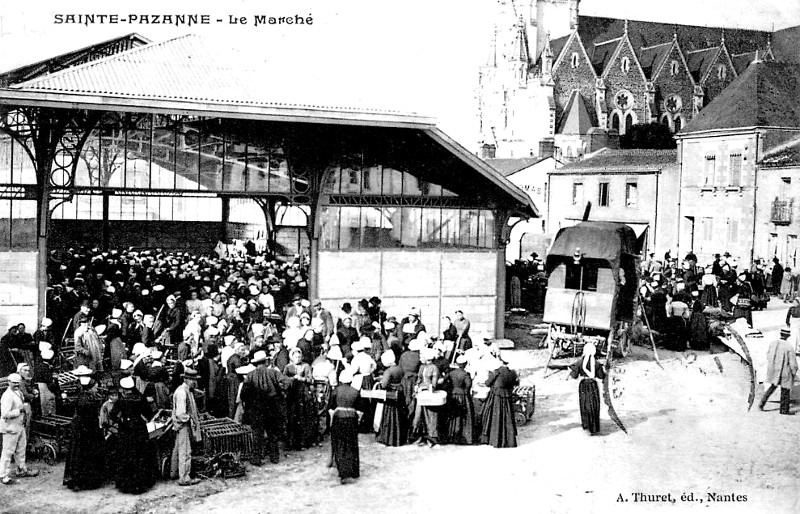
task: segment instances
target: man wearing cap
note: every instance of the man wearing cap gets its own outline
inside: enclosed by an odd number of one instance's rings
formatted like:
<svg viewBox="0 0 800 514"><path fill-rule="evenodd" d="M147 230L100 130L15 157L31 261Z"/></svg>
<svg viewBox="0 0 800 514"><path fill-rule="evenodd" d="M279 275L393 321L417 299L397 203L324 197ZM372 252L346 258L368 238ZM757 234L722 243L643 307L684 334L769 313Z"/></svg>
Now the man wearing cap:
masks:
<svg viewBox="0 0 800 514"><path fill-rule="evenodd" d="M0 482L5 485L13 483L11 476L11 463L13 458L16 462L17 468L17 477L31 477L39 475L37 470L28 470L26 466L26 454L27 438L25 429L26 417L23 396L20 390L22 378L18 373L11 373L8 377L8 387L0 398L0 434L2 434L2 452L0 456Z"/></svg>
<svg viewBox="0 0 800 514"><path fill-rule="evenodd" d="M80 305L80 309L73 317L71 326L73 332L77 331L81 324L81 320L84 318L89 320L90 314L91 309L89 300L83 300Z"/></svg>
<svg viewBox="0 0 800 514"><path fill-rule="evenodd" d="M329 341L330 337L335 333L335 328L332 315L327 309L324 309L319 299L315 299L312 303L313 317L312 319L319 319L322 323L322 335L325 342Z"/></svg>
<svg viewBox="0 0 800 514"><path fill-rule="evenodd" d="M99 336L93 327L90 326L89 319L85 316L79 317L79 325L75 333L75 366L84 365L96 372L103 371L103 358L104 348Z"/></svg>
<svg viewBox="0 0 800 514"><path fill-rule="evenodd" d="M191 463L191 441L199 442L202 438L200 427L199 416L193 392L197 384L198 373L191 369L185 369L183 375L184 383L173 392L173 410L172 414L173 428L177 432L171 460L171 477L178 480L178 484L183 486L194 485L200 482L198 478L190 479Z"/></svg>
<svg viewBox="0 0 800 514"><path fill-rule="evenodd" d="M780 414L787 415L795 415L789 410L790 404L790 393L798 367L795 352L788 340L791 333L788 328L782 328L780 332L780 338L771 342L767 354L767 373L763 384L770 384L759 404L759 409L763 410L768 399L777 387L781 387L780 406Z"/></svg>

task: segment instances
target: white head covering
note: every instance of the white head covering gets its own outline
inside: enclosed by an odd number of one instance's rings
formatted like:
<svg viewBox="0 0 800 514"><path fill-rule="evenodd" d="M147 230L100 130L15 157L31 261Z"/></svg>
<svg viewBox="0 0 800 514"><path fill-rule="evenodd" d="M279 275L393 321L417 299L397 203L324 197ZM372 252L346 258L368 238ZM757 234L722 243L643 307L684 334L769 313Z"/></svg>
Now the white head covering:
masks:
<svg viewBox="0 0 800 514"><path fill-rule="evenodd" d="M49 360L53 358L54 354L53 350L49 349L48 349L41 351L41 356L43 360Z"/></svg>
<svg viewBox="0 0 800 514"><path fill-rule="evenodd" d="M393 350L386 350L380 357L383 366L388 367L396 363L396 356Z"/></svg>
<svg viewBox="0 0 800 514"><path fill-rule="evenodd" d="M347 368L340 373L339 378L339 382L342 383L352 383L354 376L353 378L353 373L351 369Z"/></svg>
<svg viewBox="0 0 800 514"><path fill-rule="evenodd" d="M408 347L409 351L419 351L423 349L424 348L424 344L422 340L418 339L414 339L409 342Z"/></svg>
<svg viewBox="0 0 800 514"><path fill-rule="evenodd" d="M135 382L132 376L126 376L120 380L120 387L124 388L125 389L133 389L135 386Z"/></svg>
<svg viewBox="0 0 800 514"><path fill-rule="evenodd" d="M326 355L329 360L339 361L343 359L342 351L339 345L334 345L336 346L331 346Z"/></svg>

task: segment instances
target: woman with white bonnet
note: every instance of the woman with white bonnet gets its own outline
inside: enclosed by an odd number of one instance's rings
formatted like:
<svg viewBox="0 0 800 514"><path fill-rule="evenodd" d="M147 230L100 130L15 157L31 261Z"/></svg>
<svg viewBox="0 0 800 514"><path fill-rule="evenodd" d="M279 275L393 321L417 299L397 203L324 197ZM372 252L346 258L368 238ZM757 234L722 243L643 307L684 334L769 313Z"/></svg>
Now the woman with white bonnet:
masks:
<svg viewBox="0 0 800 514"><path fill-rule="evenodd" d="M301 348L295 347L289 351L290 362L282 371L284 375L292 380L291 384L286 392L288 445L291 450L302 450L317 444L318 431L317 424L316 405L311 388L313 381L311 365L303 361Z"/></svg>
<svg viewBox="0 0 800 514"><path fill-rule="evenodd" d="M471 392L472 386L472 380L469 374L465 370L468 361L467 356L462 354L455 359L457 367L449 372L445 380L445 388L448 392L447 411L446 415L447 421L447 431L446 438L449 443L468 445L474 444L473 430L474 426L474 409Z"/></svg>
<svg viewBox="0 0 800 514"><path fill-rule="evenodd" d="M71 434L64 472L63 484L74 491L96 489L102 486L105 480L104 437L98 421L98 414L103 401L97 391L97 383L92 376L92 370L83 365L75 369L73 373L78 376L81 388L75 403L75 411L71 424Z"/></svg>
<svg viewBox="0 0 800 514"><path fill-rule="evenodd" d="M377 367L376 362L368 352L372 349L372 342L369 336L363 336L352 346L353 356L350 367L354 374L353 387L360 390L371 390L375 383L373 375ZM375 406L373 400L366 398L361 398L357 406L364 414L361 419L360 428L360 433L370 433L374 431L372 427L374 418Z"/></svg>
<svg viewBox="0 0 800 514"><path fill-rule="evenodd" d="M145 419L150 419L152 414L147 403L136 388L132 377L128 376L120 380L121 393L120 398L116 401L110 417L112 421L118 427L116 455L118 467L115 476L116 488L123 492L131 494L139 494L152 488L156 481L157 465L154 447L149 444L149 438Z"/></svg>
<svg viewBox="0 0 800 514"><path fill-rule="evenodd" d="M601 379L604 373L602 366L596 362L596 348L594 344L588 342L583 348L582 356L571 366L573 378L581 378L579 385L579 407L582 427L592 435L598 433L600 429L600 399L599 388L596 379Z"/></svg>
<svg viewBox="0 0 800 514"><path fill-rule="evenodd" d="M381 356L381 363L386 368L379 383L381 389L395 393L397 398L393 399L387 398L383 404L382 417L376 437L377 442L389 446L401 446L406 444L408 432L407 424L408 420L407 409L403 393L402 381L404 376L404 371L396 362L395 353L391 350L387 350Z"/></svg>
<svg viewBox="0 0 800 514"><path fill-rule="evenodd" d="M417 375L421 364L420 351L424 346L424 341L418 338L410 341L407 349L400 356L398 363L404 373L402 381L403 394L407 409L407 427L411 429L415 408L414 402L415 392L414 390L417 382Z"/></svg>
<svg viewBox="0 0 800 514"><path fill-rule="evenodd" d="M412 437L416 437L419 445L427 444L431 448L439 444L438 421L439 407L435 406L423 405L421 401L417 398L412 426ZM440 378L439 370L432 362L436 356L436 351L431 348L423 348L420 352L421 365L419 369L416 387L417 396L423 393L432 393L438 389Z"/></svg>
<svg viewBox="0 0 800 514"><path fill-rule="evenodd" d="M331 395L330 406L332 410L331 421L331 458L328 467L336 467L342 484L350 483L360 476L360 465L358 441L358 427L359 419L356 404L359 398L359 391L352 387L353 374L349 369L345 369L338 377L339 384L333 391Z"/></svg>

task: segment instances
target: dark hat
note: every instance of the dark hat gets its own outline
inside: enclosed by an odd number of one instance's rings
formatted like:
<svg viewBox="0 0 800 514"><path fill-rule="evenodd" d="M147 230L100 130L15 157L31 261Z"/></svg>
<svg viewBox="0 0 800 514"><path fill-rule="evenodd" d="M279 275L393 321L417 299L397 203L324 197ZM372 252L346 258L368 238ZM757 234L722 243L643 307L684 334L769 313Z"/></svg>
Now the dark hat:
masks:
<svg viewBox="0 0 800 514"><path fill-rule="evenodd" d="M198 377L198 373L197 371L190 368L186 368L185 367L183 375L182 373L182 378L188 378L197 379Z"/></svg>

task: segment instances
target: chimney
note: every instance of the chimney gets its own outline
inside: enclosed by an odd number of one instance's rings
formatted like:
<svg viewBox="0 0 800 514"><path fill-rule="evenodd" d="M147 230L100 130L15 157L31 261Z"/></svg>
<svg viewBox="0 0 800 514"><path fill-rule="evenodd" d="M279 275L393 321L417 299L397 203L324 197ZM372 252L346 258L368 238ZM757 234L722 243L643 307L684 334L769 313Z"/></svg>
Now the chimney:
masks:
<svg viewBox="0 0 800 514"><path fill-rule="evenodd" d="M548 137L539 141L539 153L538 155L540 159L554 156L555 149L555 145L554 138Z"/></svg>
<svg viewBox="0 0 800 514"><path fill-rule="evenodd" d="M481 159L494 159L496 155L496 146L492 144L484 144L481 148Z"/></svg>

